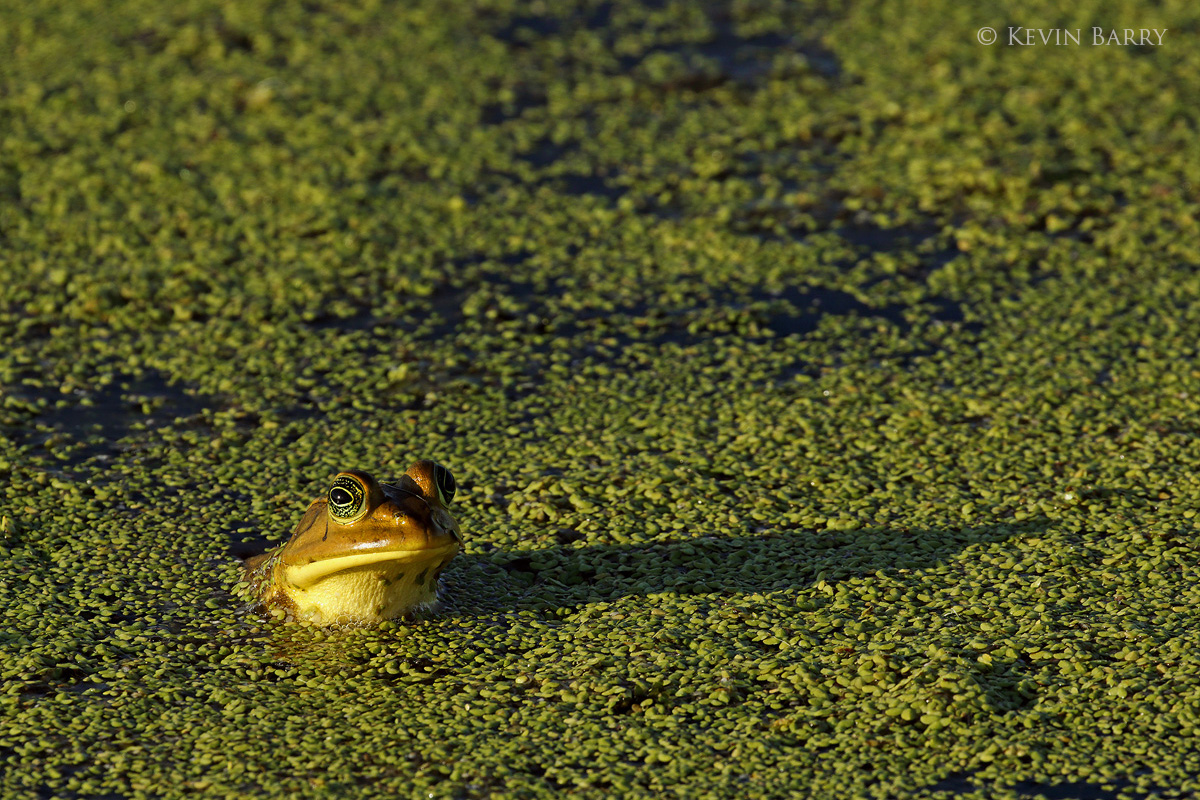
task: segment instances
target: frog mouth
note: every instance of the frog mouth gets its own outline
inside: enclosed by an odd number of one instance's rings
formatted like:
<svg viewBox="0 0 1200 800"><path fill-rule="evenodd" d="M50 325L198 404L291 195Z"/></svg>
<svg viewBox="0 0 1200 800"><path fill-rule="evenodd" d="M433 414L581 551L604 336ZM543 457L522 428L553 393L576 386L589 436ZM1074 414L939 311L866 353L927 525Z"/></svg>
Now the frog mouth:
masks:
<svg viewBox="0 0 1200 800"><path fill-rule="evenodd" d="M285 566L287 582L299 589L306 589L310 588L329 576L378 564L415 563L436 563L450 560L460 548L460 540L447 545L417 550L384 550L350 553L346 555L325 559L307 564Z"/></svg>

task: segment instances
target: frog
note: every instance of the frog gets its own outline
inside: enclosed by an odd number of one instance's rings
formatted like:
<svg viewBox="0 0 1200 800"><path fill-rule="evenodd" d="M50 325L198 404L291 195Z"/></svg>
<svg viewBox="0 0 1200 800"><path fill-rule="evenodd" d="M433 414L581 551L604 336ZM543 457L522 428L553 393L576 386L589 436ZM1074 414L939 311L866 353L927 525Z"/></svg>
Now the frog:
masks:
<svg viewBox="0 0 1200 800"><path fill-rule="evenodd" d="M286 542L245 562L243 590L268 609L280 609L286 619L304 621L323 626L372 624L437 608L441 574L463 547L462 535L449 507L458 487L449 469L431 460L419 460L395 481L379 481L360 468L337 472L323 497L313 500Z"/></svg>

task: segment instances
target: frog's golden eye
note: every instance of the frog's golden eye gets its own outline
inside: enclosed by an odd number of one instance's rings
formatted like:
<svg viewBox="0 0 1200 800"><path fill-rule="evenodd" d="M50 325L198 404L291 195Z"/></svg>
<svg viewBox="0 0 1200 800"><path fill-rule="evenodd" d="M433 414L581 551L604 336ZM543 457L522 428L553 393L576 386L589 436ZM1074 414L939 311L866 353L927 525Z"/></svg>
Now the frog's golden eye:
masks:
<svg viewBox="0 0 1200 800"><path fill-rule="evenodd" d="M456 483L454 478L450 471L445 467L439 464L435 464L435 482L442 504L448 506L452 500L456 492Z"/></svg>
<svg viewBox="0 0 1200 800"><path fill-rule="evenodd" d="M352 522L362 517L367 510L366 495L366 489L360 481L348 475L339 475L334 480L328 493L328 507L333 517L340 522Z"/></svg>

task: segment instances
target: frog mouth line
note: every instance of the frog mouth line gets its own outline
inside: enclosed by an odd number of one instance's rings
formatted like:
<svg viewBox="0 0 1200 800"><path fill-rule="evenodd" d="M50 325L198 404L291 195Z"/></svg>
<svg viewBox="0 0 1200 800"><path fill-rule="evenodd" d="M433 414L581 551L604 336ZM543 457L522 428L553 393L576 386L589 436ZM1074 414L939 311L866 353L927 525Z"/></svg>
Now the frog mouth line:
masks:
<svg viewBox="0 0 1200 800"><path fill-rule="evenodd" d="M305 565L285 567L287 581L297 588L304 589L309 588L329 575L369 565L390 562L414 562L435 561L444 556L451 556L461 547L457 541L451 545L417 550L385 550L362 553L354 553Z"/></svg>

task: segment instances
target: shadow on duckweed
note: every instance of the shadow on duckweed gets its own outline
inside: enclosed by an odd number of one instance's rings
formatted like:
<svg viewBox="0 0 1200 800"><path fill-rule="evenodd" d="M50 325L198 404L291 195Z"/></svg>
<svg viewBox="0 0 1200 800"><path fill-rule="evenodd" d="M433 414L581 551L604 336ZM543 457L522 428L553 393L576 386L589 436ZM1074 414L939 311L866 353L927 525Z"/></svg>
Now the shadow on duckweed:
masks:
<svg viewBox="0 0 1200 800"><path fill-rule="evenodd" d="M467 551L447 573L450 611L463 615L496 611L494 603L521 608L556 609L662 593L691 594L749 594L806 589L822 581L833 582L885 572L906 572L931 568L968 547L999 542L1043 527L1046 519L1038 517L1011 524L945 529L876 528L847 531L780 531L745 537L707 536L695 539L641 544L562 547L502 553L468 541ZM472 589L456 600L455 586ZM823 600L812 601L812 611L824 605Z"/></svg>
<svg viewBox="0 0 1200 800"><path fill-rule="evenodd" d="M934 567L971 546L994 544L1044 529L1047 519L1039 516L1011 524L944 529L879 528L836 532L781 531L746 537L706 537L690 540L628 545L600 545L466 554L447 575L449 595L444 614L453 617L489 616L499 611L525 610L563 612L588 604L663 593L686 595L711 593L750 594L806 589L822 581L833 582L876 574L903 573ZM989 668L965 676L983 691L986 707L996 714L1022 713L1037 701L1037 687L1023 658L997 659ZM1076 781L1053 784L1022 781L1010 787L1021 797L1044 797L1056 800L1113 800L1120 796L1148 797L1161 789L1138 791L1131 780L1115 779L1104 784ZM952 797L986 788L991 781L974 782L972 772L957 772L926 788ZM817 611L828 602L825 596L796 603L799 612Z"/></svg>
<svg viewBox="0 0 1200 800"><path fill-rule="evenodd" d="M1104 784L1076 781L1053 784L1043 784L1026 781L1017 782L1008 787L1020 798L1044 798L1048 800L1117 800L1124 797L1148 798L1164 791L1160 788L1141 790L1134 789L1135 782L1125 779L1114 779ZM952 796L978 791L983 786L971 780L972 773L960 772L950 776L927 788L932 792L944 792Z"/></svg>

